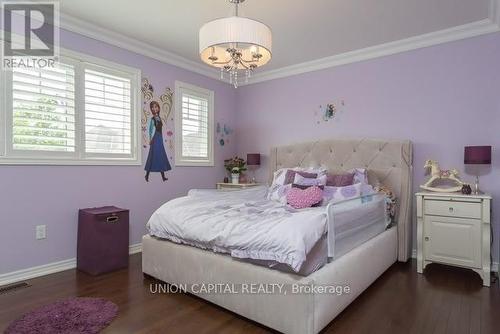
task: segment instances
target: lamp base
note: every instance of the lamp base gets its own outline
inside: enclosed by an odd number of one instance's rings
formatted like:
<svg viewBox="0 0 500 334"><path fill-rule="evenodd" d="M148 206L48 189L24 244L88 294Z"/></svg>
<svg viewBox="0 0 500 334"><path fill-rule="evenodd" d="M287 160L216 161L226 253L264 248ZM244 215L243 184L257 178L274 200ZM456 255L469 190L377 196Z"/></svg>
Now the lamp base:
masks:
<svg viewBox="0 0 500 334"><path fill-rule="evenodd" d="M479 188L479 177L480 176L476 175L476 179L475 181L473 195L480 195L482 193Z"/></svg>

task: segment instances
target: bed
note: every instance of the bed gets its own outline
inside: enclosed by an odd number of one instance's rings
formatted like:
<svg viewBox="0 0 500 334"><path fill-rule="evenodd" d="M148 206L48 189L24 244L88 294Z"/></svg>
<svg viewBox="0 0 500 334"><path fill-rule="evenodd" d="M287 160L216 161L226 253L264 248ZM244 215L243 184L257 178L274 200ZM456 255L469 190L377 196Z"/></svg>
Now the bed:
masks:
<svg viewBox="0 0 500 334"><path fill-rule="evenodd" d="M280 168L300 166L323 166L334 172L360 167L366 168L376 175L380 182L393 190L398 199L397 224L344 254L340 257L306 276L272 269L209 251L160 239L147 235L143 237L143 272L162 281L186 287L189 292L252 320L284 333L317 333L322 329L397 260L406 262L410 255L412 148L410 141L365 139L334 139L272 148L270 156L270 173ZM301 292L284 294L271 291L256 294L246 293L228 293L199 291L200 282L222 283L226 285L239 286L258 283L264 286L284 286L290 289L302 288ZM348 292L335 294L318 291L314 287L348 287Z"/></svg>

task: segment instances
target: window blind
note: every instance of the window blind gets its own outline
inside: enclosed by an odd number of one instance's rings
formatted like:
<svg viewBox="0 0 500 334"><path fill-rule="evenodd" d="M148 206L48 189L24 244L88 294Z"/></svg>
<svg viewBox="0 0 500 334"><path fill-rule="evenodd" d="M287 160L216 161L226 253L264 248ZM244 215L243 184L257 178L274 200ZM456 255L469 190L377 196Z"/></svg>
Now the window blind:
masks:
<svg viewBox="0 0 500 334"><path fill-rule="evenodd" d="M186 93L183 93L182 98L182 157L207 159L209 154L208 139L208 99Z"/></svg>
<svg viewBox="0 0 500 334"><path fill-rule="evenodd" d="M75 71L72 65L60 63L56 67L44 69L28 69L14 68L12 75L12 149L20 151L42 151L75 152Z"/></svg>
<svg viewBox="0 0 500 334"><path fill-rule="evenodd" d="M87 153L108 154L131 154L132 148L132 134L131 127L132 123L131 100L131 79L110 74L100 71L89 69L85 69L85 150Z"/></svg>

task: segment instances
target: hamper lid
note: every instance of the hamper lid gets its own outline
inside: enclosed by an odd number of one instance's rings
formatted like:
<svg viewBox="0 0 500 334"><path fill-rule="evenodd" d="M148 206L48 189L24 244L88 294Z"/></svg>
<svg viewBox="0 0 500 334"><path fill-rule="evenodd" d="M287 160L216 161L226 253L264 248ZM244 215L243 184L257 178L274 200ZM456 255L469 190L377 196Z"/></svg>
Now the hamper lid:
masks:
<svg viewBox="0 0 500 334"><path fill-rule="evenodd" d="M128 211L127 209L117 208L119 207L113 206L105 206L103 207L98 207L81 209L81 211L91 214L99 215L104 214L110 214Z"/></svg>

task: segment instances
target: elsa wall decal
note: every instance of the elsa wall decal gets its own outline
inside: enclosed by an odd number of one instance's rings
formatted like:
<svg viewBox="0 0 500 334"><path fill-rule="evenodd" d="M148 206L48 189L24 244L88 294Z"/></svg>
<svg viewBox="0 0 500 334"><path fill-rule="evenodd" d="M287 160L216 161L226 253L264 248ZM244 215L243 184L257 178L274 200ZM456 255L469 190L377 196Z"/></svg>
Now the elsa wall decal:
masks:
<svg viewBox="0 0 500 334"><path fill-rule="evenodd" d="M164 173L171 170L171 164L174 146L173 141L174 132L172 128L173 124L172 108L173 94L171 88L166 88L165 93L161 95L158 99L154 99L154 88L145 77L142 81L143 109L141 122L142 126L143 140L143 144L144 148L149 148L147 157L144 169L146 170L145 179L149 183L150 172L160 173L163 181L169 180ZM167 151L171 151L170 161Z"/></svg>

